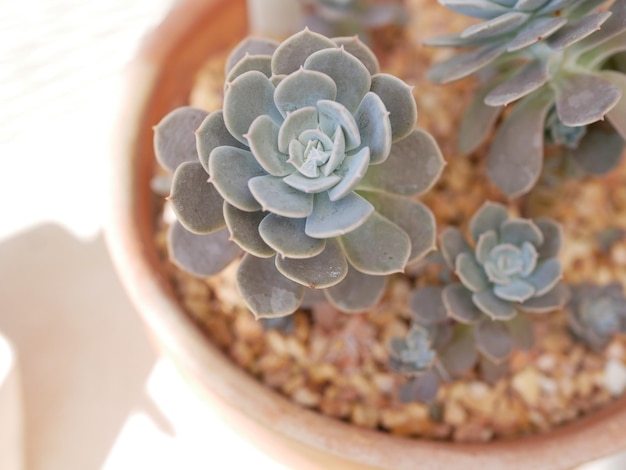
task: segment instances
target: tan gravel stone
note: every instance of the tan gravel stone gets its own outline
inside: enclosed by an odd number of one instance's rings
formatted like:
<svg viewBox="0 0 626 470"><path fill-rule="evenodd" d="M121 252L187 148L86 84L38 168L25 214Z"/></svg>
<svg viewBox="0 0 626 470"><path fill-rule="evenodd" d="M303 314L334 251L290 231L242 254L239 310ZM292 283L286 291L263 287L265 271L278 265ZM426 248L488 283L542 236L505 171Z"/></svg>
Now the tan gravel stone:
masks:
<svg viewBox="0 0 626 470"><path fill-rule="evenodd" d="M540 396L540 375L534 368L528 367L514 376L512 380L512 387L527 404L533 407L537 406Z"/></svg>

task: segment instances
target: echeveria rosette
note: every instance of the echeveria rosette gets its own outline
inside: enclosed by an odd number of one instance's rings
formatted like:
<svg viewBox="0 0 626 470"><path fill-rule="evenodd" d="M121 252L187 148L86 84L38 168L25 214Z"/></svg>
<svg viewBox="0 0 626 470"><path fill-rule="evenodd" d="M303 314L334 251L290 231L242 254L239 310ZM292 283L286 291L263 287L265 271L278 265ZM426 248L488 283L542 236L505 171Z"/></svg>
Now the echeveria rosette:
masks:
<svg viewBox="0 0 626 470"><path fill-rule="evenodd" d="M614 282L606 285L599 285L586 283L570 286L572 295L567 308L569 326L576 336L582 339L592 348L598 350L603 349L614 335L618 333L626 333L626 297L621 283Z"/></svg>
<svg viewBox="0 0 626 470"><path fill-rule="evenodd" d="M436 81L448 81L480 71L483 83L466 111L459 135L459 146L462 153L471 153L486 139L505 106L519 100L498 128L488 152L488 173L492 181L510 197L517 197L529 191L539 179L543 163L544 134L551 143L561 144L584 171L596 174L605 173L615 166L623 152L626 135L626 76L618 71L607 69L606 65L610 57L626 49L626 3L619 1L614 3L608 11L601 11L606 1L571 1L563 0L543 1L521 0L508 5L498 2L500 8L509 11L493 16L494 27L483 29L486 23L472 27L481 34L490 34L509 22L525 8L534 9L532 22L522 24L524 29L532 25L561 25L548 33L536 36L534 41L520 49L510 46L511 37L496 35L467 54L462 54L434 67L429 76ZM494 1L449 1L449 7L467 13L466 9L477 7L477 11L492 8ZM533 35L520 30L520 36L532 39ZM473 45L463 42L462 34L457 37L459 45ZM451 45L440 41L434 40L435 45ZM602 122L605 115L610 125Z"/></svg>
<svg viewBox="0 0 626 470"><path fill-rule="evenodd" d="M244 253L237 272L238 287L251 311L258 317L276 317L292 313L300 306L306 288L322 289L328 299L343 311L362 311L373 305L382 294L387 274L403 271L405 265L421 258L434 247L435 225L431 211L412 197L429 189L439 176L445 163L432 136L415 128L417 113L410 87L397 78L379 72L375 55L355 37L331 39L304 29L279 45L268 40L247 39L234 50L227 62L227 81L223 109L207 115L197 127L190 126L198 112L191 107L176 111L157 127L157 135L164 135L174 122L187 129L185 140L195 131L197 157L181 164L179 152L158 159L175 170L170 198L180 226L169 238L175 260L183 268L205 276L221 271L224 263L201 271L185 264L177 255L179 231L186 231L185 237L198 238L198 259L203 251L221 251L235 243ZM217 236L225 230L229 237Z"/></svg>
<svg viewBox="0 0 626 470"><path fill-rule="evenodd" d="M458 228L448 227L440 236L441 251L449 267L455 271L460 282L447 285L442 292L443 301L449 314L459 322L471 324L481 321L486 316L495 321L507 321L513 319L518 312L545 313L561 308L567 299L567 291L560 281L562 274L561 264L557 257L562 241L562 231L560 226L550 219L542 218L536 220L522 219L510 219L505 206L487 201L471 219L469 229L473 244L468 243Z"/></svg>

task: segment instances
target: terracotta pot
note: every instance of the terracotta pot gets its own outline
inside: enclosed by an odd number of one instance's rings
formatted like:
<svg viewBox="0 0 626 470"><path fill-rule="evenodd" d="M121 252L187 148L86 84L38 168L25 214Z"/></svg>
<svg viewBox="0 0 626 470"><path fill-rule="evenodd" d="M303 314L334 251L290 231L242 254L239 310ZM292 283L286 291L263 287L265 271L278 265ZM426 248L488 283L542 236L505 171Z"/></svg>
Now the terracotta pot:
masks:
<svg viewBox="0 0 626 470"><path fill-rule="evenodd" d="M480 445L464 445L404 438L352 426L299 407L265 387L239 368L214 347L176 302L153 243L153 218L156 208L156 201L149 188L154 159L152 147L152 127L170 110L185 103L191 88L194 73L206 58L233 45L247 33L245 0L184 0L178 2L163 23L148 37L131 69L125 115L121 121L118 149L113 177L112 208L107 228L108 244L120 276L137 308L163 352L169 356L216 412L268 454L291 468L306 469L464 469L564 469L617 452L626 446L626 398L590 416L546 434Z"/></svg>

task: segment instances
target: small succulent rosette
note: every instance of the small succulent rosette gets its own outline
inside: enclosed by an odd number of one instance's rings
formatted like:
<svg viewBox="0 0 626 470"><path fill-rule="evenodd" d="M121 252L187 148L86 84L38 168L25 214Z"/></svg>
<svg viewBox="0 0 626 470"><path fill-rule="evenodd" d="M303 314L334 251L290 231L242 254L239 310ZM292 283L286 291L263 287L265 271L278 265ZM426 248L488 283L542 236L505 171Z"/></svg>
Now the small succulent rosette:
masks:
<svg viewBox="0 0 626 470"><path fill-rule="evenodd" d="M469 226L473 248L465 239L460 231L453 227L447 228L440 236L441 252L448 266L454 270L460 282L447 285L443 290L442 297L448 314L462 323L474 323L486 316L493 320L505 321L514 318L518 311L533 313L545 313L561 308L567 299L567 290L560 281L562 274L561 264L557 257L562 241L561 226L550 219L542 218L536 220L522 219L510 219L505 206L487 201L471 219Z"/></svg>
<svg viewBox="0 0 626 470"><path fill-rule="evenodd" d="M465 154L473 152L486 140L506 105L519 100L496 131L488 151L488 174L492 181L510 197L517 197L529 191L539 179L543 163L545 136L548 143L562 145L570 157L586 172L597 174L606 173L617 164L623 153L626 136L626 74L611 65L613 56L626 50L626 2L616 0L608 11L602 8L608 2L569 0L535 0L458 2L451 0L441 0L442 4L457 12L485 20L469 27L461 33L432 39L429 44L437 46L467 47L471 49L434 66L429 72L430 79L439 83L446 83L479 72L482 83L466 111L459 133L459 150Z"/></svg>
<svg viewBox="0 0 626 470"><path fill-rule="evenodd" d="M243 252L237 273L237 285L250 310L258 317L277 317L293 313L301 304L306 288L322 289L327 299L342 311L362 311L375 304L383 292L386 276L425 256L435 245L435 220L429 209L413 198L433 187L445 164L434 138L416 127L417 111L411 88L397 77L380 73L375 55L356 37L330 39L305 29L279 44L263 39L247 39L237 46L227 61L227 76L223 109L209 114L191 107L174 110L156 127L155 144L158 159L164 167L174 172L170 200L178 221L172 225L169 235L170 257L178 266L200 277L216 274Z"/></svg>
<svg viewBox="0 0 626 470"><path fill-rule="evenodd" d="M626 300L623 287L620 283L615 282L607 285L598 285L587 283L570 286L572 295L567 307L568 323L573 333L584 341L592 348L596 350L603 349L615 334L626 333Z"/></svg>

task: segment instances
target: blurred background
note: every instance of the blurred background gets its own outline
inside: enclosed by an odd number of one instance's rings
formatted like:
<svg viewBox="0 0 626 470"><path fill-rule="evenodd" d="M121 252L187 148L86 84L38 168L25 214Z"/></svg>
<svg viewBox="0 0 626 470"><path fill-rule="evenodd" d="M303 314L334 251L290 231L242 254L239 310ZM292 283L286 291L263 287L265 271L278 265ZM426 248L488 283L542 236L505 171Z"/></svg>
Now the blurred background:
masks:
<svg viewBox="0 0 626 470"><path fill-rule="evenodd" d="M0 0L0 184L2 217L0 221L0 470L164 469L235 469L253 465L256 470L284 469L233 433L206 409L168 362L158 357L112 269L101 234L110 183L108 169L123 101L125 69L143 38L167 12L173 0L30 0L26 2ZM623 460L615 459L585 469L626 468Z"/></svg>

